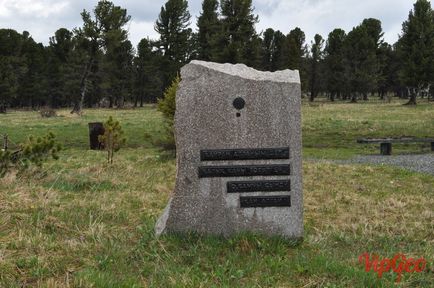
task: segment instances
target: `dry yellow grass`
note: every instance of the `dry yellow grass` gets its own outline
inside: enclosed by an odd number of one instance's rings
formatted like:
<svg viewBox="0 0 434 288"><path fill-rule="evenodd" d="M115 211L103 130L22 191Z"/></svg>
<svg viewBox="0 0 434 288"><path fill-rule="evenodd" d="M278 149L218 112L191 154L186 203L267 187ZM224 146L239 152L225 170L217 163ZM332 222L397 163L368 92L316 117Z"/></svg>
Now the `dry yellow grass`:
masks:
<svg viewBox="0 0 434 288"><path fill-rule="evenodd" d="M31 129L41 131L51 124L61 134L59 138L69 141L59 161L49 161L42 171L32 170L23 175L11 175L0 180L0 287L222 287L394 287L394 274L388 274L379 280L375 274L367 274L357 262L358 256L367 251L388 257L400 252L412 257L424 257L430 261L427 271L420 274L404 275L400 287L430 287L434 280L433 272L434 222L434 177L393 168L362 165L343 165L304 160L305 242L296 246L284 240L251 235L242 235L228 239L190 235L155 238L153 232L154 223L169 199L175 176L175 161L162 155L147 143L143 144L139 128L149 131L158 131L159 115L148 109L115 112L125 118L127 137L132 138L132 144L115 155L115 165L106 165L105 152L87 151L86 134L77 143L73 137L85 131L87 121L103 118L112 111L88 111L87 118L72 119L70 131L63 126L70 123L68 119L49 119L40 127L35 127L33 114L28 116L23 112L16 113L18 123L13 128L21 138ZM393 109L402 109L397 106L370 108L369 104L352 106L329 105L316 107L304 106L304 126L307 145L321 141L338 154L348 150L339 147L358 135L357 131L364 133L373 129L378 133L383 124L385 131L403 131L406 135L413 125L420 134L426 133L423 118L430 120L430 114L426 107L417 108L408 123L397 119L408 109L396 114ZM309 155L322 155L324 148L309 148ZM351 153L365 151L352 143Z"/></svg>

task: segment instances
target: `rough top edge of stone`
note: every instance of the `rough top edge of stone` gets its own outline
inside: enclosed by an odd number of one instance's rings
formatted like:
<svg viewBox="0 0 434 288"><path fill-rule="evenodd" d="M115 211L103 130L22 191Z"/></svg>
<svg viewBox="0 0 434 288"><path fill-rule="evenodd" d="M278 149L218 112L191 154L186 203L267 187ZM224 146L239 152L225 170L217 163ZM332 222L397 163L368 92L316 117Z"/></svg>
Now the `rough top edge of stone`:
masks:
<svg viewBox="0 0 434 288"><path fill-rule="evenodd" d="M195 65L205 67L209 69L234 76L238 76L242 78L259 81L283 82L284 83L300 83L300 78L298 70L289 70L289 69L273 72L263 71L259 71L253 68L249 67L244 64L231 64L227 63L223 64L212 62L201 61L197 60L194 60L185 66Z"/></svg>

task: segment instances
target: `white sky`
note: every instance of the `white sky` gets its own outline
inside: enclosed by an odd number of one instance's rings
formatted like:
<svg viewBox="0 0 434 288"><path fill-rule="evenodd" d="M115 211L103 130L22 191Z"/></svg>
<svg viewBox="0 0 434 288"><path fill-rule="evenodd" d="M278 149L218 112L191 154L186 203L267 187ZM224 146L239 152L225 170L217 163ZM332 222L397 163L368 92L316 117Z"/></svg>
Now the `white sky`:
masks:
<svg viewBox="0 0 434 288"><path fill-rule="evenodd" d="M386 41L392 44L396 41L401 30L402 21L406 20L415 0L274 0L253 0L253 4L260 21L255 28L260 32L270 27L276 30L280 30L285 34L295 27L300 27L306 34L306 42L310 43L317 32L326 39L329 32L336 28L341 28L348 32L365 18L376 18L382 21ZM53 35L56 30L63 27L69 29L81 26L82 23L80 13L83 9L92 10L98 1L92 0L0 0L0 28L11 28L21 32L25 30L30 32L35 41L47 44L49 37ZM156 39L157 35L153 28L154 23L165 0L113 0L115 4L127 9L132 18L129 27L130 39L135 47L140 39L148 37ZM192 27L194 28L201 9L201 0L189 0L189 10L192 16Z"/></svg>

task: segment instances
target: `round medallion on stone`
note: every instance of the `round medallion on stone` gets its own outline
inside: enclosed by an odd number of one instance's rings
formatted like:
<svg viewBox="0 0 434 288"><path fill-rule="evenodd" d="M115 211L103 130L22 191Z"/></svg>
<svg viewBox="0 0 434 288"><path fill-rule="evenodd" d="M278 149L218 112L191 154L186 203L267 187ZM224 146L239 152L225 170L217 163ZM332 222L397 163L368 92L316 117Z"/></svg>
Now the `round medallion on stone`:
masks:
<svg viewBox="0 0 434 288"><path fill-rule="evenodd" d="M236 98L233 102L233 106L238 110L242 110L245 106L245 100L243 98L240 97Z"/></svg>

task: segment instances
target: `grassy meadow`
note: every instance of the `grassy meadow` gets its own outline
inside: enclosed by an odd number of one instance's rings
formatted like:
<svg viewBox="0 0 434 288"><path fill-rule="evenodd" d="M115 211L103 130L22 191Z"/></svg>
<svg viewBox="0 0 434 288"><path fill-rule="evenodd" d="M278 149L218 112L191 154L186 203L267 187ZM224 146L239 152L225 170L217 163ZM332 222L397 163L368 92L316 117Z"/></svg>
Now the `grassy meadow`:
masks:
<svg viewBox="0 0 434 288"><path fill-rule="evenodd" d="M421 103L415 107L402 106L400 102L387 103L371 101L356 104L319 102L313 104L303 103L304 205L305 237L303 243L292 243L283 239L244 234L227 239L194 235L173 235L156 238L153 230L155 221L165 207L174 185L176 166L171 154L162 152L144 135L163 136L162 117L153 106L128 110L85 110L82 117L70 115L68 110L58 111L58 118L41 118L38 112L14 111L0 115L0 134L9 134L12 149L30 134L43 135L52 130L64 147L59 160L51 160L40 170L32 169L22 174L12 173L0 180L0 287L434 287L434 176L407 171L394 167L351 164L341 165L314 159L347 159L359 154L379 154L378 145L359 145L355 139L362 137L401 136L434 137L434 103ZM88 122L105 120L111 115L120 121L128 139L127 146L116 153L113 165L107 165L105 151L88 151ZM423 273L403 274L401 283L395 283L396 273L385 273L380 280L374 272L366 273L357 258L364 252L374 253L391 259L398 252L414 258L424 257L429 262ZM394 145L394 153L430 153L429 144Z"/></svg>

